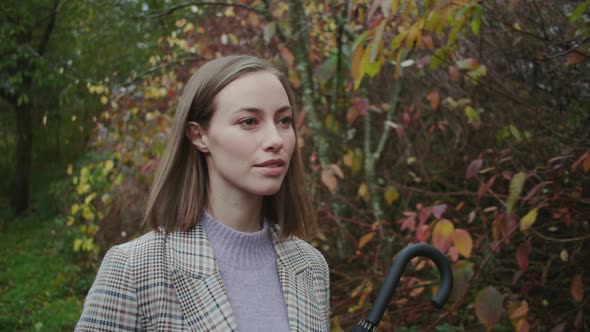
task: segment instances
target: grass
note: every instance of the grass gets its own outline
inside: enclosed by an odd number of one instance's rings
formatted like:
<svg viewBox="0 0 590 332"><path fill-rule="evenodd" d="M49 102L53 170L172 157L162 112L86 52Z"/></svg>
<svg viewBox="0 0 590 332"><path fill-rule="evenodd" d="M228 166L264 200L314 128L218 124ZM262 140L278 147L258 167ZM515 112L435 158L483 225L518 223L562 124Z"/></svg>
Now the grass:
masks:
<svg viewBox="0 0 590 332"><path fill-rule="evenodd" d="M27 215L15 218L9 211L6 197L0 197L0 331L72 331L82 311L83 300L94 277L94 273L85 272L77 262L77 257L72 248L72 240L65 234L63 223L58 217L59 205L49 192L46 179L37 179L33 193L32 204Z"/></svg>
<svg viewBox="0 0 590 332"><path fill-rule="evenodd" d="M84 291L88 285L88 278L74 262L74 258L70 248L58 232L61 226L51 218L43 218L33 214L26 217L9 220L3 220L4 226L0 235L0 314L0 331L59 331L72 330L82 310Z"/></svg>

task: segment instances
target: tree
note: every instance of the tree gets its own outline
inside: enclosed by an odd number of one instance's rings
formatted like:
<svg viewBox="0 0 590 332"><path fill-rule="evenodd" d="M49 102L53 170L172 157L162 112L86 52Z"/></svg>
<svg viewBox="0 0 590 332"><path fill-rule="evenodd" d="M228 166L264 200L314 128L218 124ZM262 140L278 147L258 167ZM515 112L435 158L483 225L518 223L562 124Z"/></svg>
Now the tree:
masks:
<svg viewBox="0 0 590 332"><path fill-rule="evenodd" d="M35 125L33 121L45 115L44 125L48 114L58 123L68 125L65 113L80 117L82 124L74 126L70 120L68 130L77 132L82 139L77 139L83 147L92 125L92 116L102 107L97 101L87 98L86 85L127 79L133 70L137 70L153 50L152 46L160 33L153 33L170 27L171 20L161 20L155 24L147 24L139 18L142 12L162 5L157 2L113 3L108 1L80 2L65 0L46 0L32 2L14 1L4 2L0 7L2 19L0 32L3 42L0 46L0 95L3 102L2 107L15 116L16 122L15 134L16 140L14 171L11 187L11 207L18 215L26 210L30 201L31 172L34 165L33 154ZM44 144L44 139L39 139L36 144ZM75 132L69 135L75 137Z"/></svg>

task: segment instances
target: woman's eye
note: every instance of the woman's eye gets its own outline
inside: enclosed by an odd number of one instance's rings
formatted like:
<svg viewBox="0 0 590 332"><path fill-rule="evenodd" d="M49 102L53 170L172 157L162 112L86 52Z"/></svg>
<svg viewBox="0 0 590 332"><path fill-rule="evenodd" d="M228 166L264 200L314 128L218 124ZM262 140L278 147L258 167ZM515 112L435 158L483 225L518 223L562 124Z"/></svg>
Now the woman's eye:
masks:
<svg viewBox="0 0 590 332"><path fill-rule="evenodd" d="M256 120L253 118L247 118L242 120L238 123L244 127L251 127L255 125L256 125Z"/></svg>
<svg viewBox="0 0 590 332"><path fill-rule="evenodd" d="M292 122L292 117L282 117L279 121L281 125L287 127L291 126Z"/></svg>

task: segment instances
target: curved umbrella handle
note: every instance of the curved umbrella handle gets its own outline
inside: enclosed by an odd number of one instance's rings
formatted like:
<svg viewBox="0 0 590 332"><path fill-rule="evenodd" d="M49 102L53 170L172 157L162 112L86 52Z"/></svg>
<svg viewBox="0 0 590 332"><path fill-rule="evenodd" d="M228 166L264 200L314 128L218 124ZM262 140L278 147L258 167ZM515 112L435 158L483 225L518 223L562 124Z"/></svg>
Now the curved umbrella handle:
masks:
<svg viewBox="0 0 590 332"><path fill-rule="evenodd" d="M451 267L446 257L438 249L426 244L421 243L412 245L402 250L398 255L390 270L373 306L366 321L361 320L353 329L352 332L371 331L376 331L377 327L383 316L385 310L392 297L394 291L408 262L414 257L423 256L432 260L438 268L440 275L440 287L437 293L432 299L432 303L435 307L440 308L448 301L453 285L453 276Z"/></svg>

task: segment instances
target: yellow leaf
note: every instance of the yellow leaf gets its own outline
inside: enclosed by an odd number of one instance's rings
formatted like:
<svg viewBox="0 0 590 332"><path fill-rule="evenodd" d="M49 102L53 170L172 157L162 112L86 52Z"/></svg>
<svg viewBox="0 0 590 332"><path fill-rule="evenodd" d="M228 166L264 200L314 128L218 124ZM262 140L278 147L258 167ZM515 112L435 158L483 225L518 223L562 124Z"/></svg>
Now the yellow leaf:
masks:
<svg viewBox="0 0 590 332"><path fill-rule="evenodd" d="M507 211L509 214L512 213L514 205L516 202L522 190L522 188L526 179L526 173L521 172L513 176L510 183L509 196L506 203L507 207Z"/></svg>
<svg viewBox="0 0 590 332"><path fill-rule="evenodd" d="M67 175L70 176L73 174L73 168L72 164L68 164L67 169Z"/></svg>
<svg viewBox="0 0 590 332"><path fill-rule="evenodd" d="M114 162L111 160L107 160L106 162L105 160L104 169L105 173L111 172L109 171L112 170L114 166Z"/></svg>
<svg viewBox="0 0 590 332"><path fill-rule="evenodd" d="M354 154L352 150L348 149L346 153L342 158L343 164L349 167L352 167L353 163Z"/></svg>
<svg viewBox="0 0 590 332"><path fill-rule="evenodd" d="M74 252L78 252L79 251L81 246L83 242L83 240L81 239L75 239L73 244L73 248Z"/></svg>
<svg viewBox="0 0 590 332"><path fill-rule="evenodd" d="M358 195L362 197L367 203L369 201L370 195L368 191L368 186L363 181L359 187L358 191Z"/></svg>
<svg viewBox="0 0 590 332"><path fill-rule="evenodd" d="M375 233L373 232L365 234L361 237L358 243L358 249L362 249L374 236Z"/></svg>
<svg viewBox="0 0 590 332"><path fill-rule="evenodd" d="M452 222L446 219L442 219L435 224L432 234L432 242L434 246L445 254L451 245L453 240L454 226Z"/></svg>
<svg viewBox="0 0 590 332"><path fill-rule="evenodd" d="M195 30L194 29L194 25L192 23L188 23L188 25L187 23L183 29L184 34L185 33L191 31Z"/></svg>
<svg viewBox="0 0 590 332"><path fill-rule="evenodd" d="M75 215L79 210L79 205L77 204L73 204L71 207L70 211L71 215Z"/></svg>
<svg viewBox="0 0 590 332"><path fill-rule="evenodd" d="M520 220L520 231L524 232L528 230L535 222L537 217L538 212L538 208L534 208L526 215Z"/></svg>
<svg viewBox="0 0 590 332"><path fill-rule="evenodd" d="M452 236L453 243L459 254L467 258L469 258L471 254L473 246L473 241L471 236L467 230L463 229L455 229Z"/></svg>
<svg viewBox="0 0 590 332"><path fill-rule="evenodd" d="M86 197L84 202L85 204L89 204L97 195L96 193L93 193L91 194Z"/></svg>
<svg viewBox="0 0 590 332"><path fill-rule="evenodd" d="M390 206L399 198L399 193L395 187L390 185L389 187L388 185L384 193L386 203Z"/></svg>
<svg viewBox="0 0 590 332"><path fill-rule="evenodd" d="M82 214L85 219L89 221L93 221L95 217L95 216L90 207L89 206L85 206Z"/></svg>
<svg viewBox="0 0 590 332"><path fill-rule="evenodd" d="M108 102L108 97L107 97L103 95L103 96L100 97L100 102L102 105L106 105Z"/></svg>
<svg viewBox="0 0 590 332"><path fill-rule="evenodd" d="M77 193L80 195L82 195L89 191L90 187L90 185L85 183L80 183L77 188Z"/></svg>
<svg viewBox="0 0 590 332"><path fill-rule="evenodd" d="M112 200L109 194L103 194L101 198L101 200L104 205L108 205L110 204Z"/></svg>
<svg viewBox="0 0 590 332"><path fill-rule="evenodd" d="M74 224L73 223L75 222L75 219L71 216L69 216L66 222L66 226L70 226Z"/></svg>
<svg viewBox="0 0 590 332"><path fill-rule="evenodd" d="M123 179L122 173L120 173L117 177L114 182L115 182L116 185L120 185Z"/></svg>

